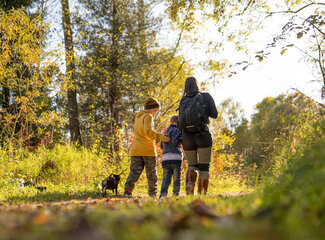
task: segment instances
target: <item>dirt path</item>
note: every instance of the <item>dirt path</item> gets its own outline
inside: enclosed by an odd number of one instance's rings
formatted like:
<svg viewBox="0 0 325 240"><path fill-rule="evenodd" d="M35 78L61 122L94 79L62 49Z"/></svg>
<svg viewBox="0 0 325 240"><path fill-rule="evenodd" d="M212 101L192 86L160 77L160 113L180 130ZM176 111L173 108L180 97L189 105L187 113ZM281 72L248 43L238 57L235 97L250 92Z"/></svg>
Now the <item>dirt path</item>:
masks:
<svg viewBox="0 0 325 240"><path fill-rule="evenodd" d="M76 205L83 206L99 204L105 204L108 202L122 202L120 203L126 202L141 201L142 199L146 200L150 200L149 196L145 195L129 197L125 197L119 194L117 198L114 194L109 196L105 197L92 198L90 197L86 199L75 199L59 201L48 202L32 203L34 202L29 203L9 204L0 205L0 210L5 211L19 209L36 209L49 207L52 208L58 208L62 207L63 208L70 207ZM245 195L251 192L226 192L221 194L215 195L207 195L207 197L216 198L220 197L224 198L229 197L237 197ZM180 198L186 197L186 193L181 193ZM194 196L199 198L199 194ZM156 198L157 201L160 198ZM172 197L169 199L173 199Z"/></svg>

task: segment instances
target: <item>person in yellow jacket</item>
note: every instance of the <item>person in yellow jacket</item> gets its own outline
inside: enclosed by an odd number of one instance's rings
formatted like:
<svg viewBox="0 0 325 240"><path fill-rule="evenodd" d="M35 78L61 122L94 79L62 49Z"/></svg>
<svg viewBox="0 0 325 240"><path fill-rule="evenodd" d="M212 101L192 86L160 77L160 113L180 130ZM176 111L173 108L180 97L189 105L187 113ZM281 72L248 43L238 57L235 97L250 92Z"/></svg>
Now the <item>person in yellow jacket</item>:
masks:
<svg viewBox="0 0 325 240"><path fill-rule="evenodd" d="M131 160L130 172L125 184L125 188L124 195L131 196L135 185L144 169L146 167L146 174L148 182L148 192L149 196L154 197L157 195L157 183L158 179L157 174L157 169L156 150L155 141L162 141L166 142L170 141L169 137L164 136L163 134L159 133L154 130L154 124L153 119L155 115L158 111L160 107L159 102L155 98L149 97L144 104L145 110L141 110L136 116L134 127L134 139L130 150Z"/></svg>

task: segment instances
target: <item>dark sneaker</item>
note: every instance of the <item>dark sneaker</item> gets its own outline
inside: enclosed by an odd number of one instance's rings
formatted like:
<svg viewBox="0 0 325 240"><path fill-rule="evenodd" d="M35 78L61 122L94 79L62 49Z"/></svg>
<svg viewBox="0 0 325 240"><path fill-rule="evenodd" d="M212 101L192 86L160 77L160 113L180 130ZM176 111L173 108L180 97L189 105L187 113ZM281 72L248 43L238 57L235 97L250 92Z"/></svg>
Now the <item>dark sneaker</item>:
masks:
<svg viewBox="0 0 325 240"><path fill-rule="evenodd" d="M124 194L122 195L129 197L133 196L132 195L132 191L128 189L125 189Z"/></svg>

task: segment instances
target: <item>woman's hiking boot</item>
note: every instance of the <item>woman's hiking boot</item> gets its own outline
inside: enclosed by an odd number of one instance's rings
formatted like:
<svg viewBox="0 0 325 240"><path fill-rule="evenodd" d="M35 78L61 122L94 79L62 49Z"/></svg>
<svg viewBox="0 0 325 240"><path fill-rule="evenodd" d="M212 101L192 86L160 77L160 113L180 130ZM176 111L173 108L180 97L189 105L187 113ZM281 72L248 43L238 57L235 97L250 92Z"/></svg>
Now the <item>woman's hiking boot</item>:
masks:
<svg viewBox="0 0 325 240"><path fill-rule="evenodd" d="M194 192L195 184L197 176L197 172L193 170L189 171L188 171L186 175L186 194L188 195L192 194L193 196Z"/></svg>
<svg viewBox="0 0 325 240"><path fill-rule="evenodd" d="M200 179L199 177L198 182L198 193L201 194L203 187L203 179Z"/></svg>
<svg viewBox="0 0 325 240"><path fill-rule="evenodd" d="M201 194L202 192L203 189L204 191L205 196L207 193L209 182L209 180L205 179L198 179L198 193Z"/></svg>

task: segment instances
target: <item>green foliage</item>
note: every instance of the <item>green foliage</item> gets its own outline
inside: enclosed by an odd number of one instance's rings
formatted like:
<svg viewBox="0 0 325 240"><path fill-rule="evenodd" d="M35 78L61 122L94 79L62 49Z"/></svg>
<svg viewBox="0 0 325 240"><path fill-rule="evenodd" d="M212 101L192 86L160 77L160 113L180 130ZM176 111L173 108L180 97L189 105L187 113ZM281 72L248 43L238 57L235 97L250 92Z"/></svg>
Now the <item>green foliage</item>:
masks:
<svg viewBox="0 0 325 240"><path fill-rule="evenodd" d="M245 119L240 123L235 130L235 140L233 145L236 152L237 152L240 154L247 155L247 151L250 151L251 145L251 132L249 129L249 121L246 119Z"/></svg>
<svg viewBox="0 0 325 240"><path fill-rule="evenodd" d="M262 23L265 18L270 16L275 13L290 14L294 14L307 7L312 6L317 6L318 2L310 2L306 0L302 0L296 1L297 0L286 1L280 0L271 2L266 0L254 1L226 1L204 0L197 1L193 0L188 1L186 0L164 0L167 4L168 8L167 12L174 23L182 29L184 27L188 30L192 30L195 23L199 23L202 18L211 19L215 21L220 31L225 30L224 35L231 41L235 40L239 45L239 41L245 39L247 40L247 36L253 31L262 27ZM230 23L231 24L233 20L239 20L236 27L231 27L231 31L226 30Z"/></svg>
<svg viewBox="0 0 325 240"><path fill-rule="evenodd" d="M28 146L33 146L41 144L45 144L49 146L53 143L54 136L59 133L59 130L62 125L62 120L59 113L53 111L51 98L49 97L50 87L55 87L52 84L52 78L57 70L57 65L47 60L52 55L43 51L43 46L45 39L46 26L41 22L39 17L31 20L22 10L12 10L7 13L1 12L0 19L0 23L1 49L0 56L2 60L0 64L1 113L0 126L1 139L1 143L8 142Z"/></svg>
<svg viewBox="0 0 325 240"><path fill-rule="evenodd" d="M33 179L36 184L46 186L50 193L57 193L60 197L60 193L65 198L70 195L77 194L84 189L93 191L96 189L98 195L100 191L99 186L103 178L107 177L111 173L120 173L129 169L129 158L123 154L118 164L104 152L93 152L85 148L78 148L71 146L57 145L52 149L39 148L32 153L22 148L17 148L0 149L0 165L2 166L0 170L1 186L0 200L2 201L16 198L18 202L18 196L25 200L34 195L35 189L30 188L23 190L19 188L18 183L13 180L21 178L25 180ZM124 182L127 175L126 172L121 176Z"/></svg>
<svg viewBox="0 0 325 240"><path fill-rule="evenodd" d="M227 181L237 183L233 186L240 186L248 189L257 186L258 181L256 180L260 174L256 164L253 164L244 157L247 153L247 149L251 146L251 140L249 139L248 124L248 120L246 120L243 114L243 110L239 103L235 102L231 99L225 99L217 108L219 113L217 119L212 119L209 125L213 141L213 149L210 171L211 175Z"/></svg>
<svg viewBox="0 0 325 240"><path fill-rule="evenodd" d="M81 57L78 65L80 112L83 138L86 146L109 148L113 154L124 147L128 147L135 115L142 107L144 100L149 96L155 96L161 103L160 114L155 121L160 129L165 127L171 114L175 114L175 110L182 93L183 84L186 77L192 75L192 68L181 56L177 56L172 52L163 48L157 48L156 36L159 25L159 18L153 17L149 11L153 3L134 4L123 0L115 1L92 1L84 0L83 8L87 9L87 14L81 15L76 18L76 23L78 27L79 47L85 54ZM99 11L98 6L109 11Z"/></svg>
<svg viewBox="0 0 325 240"><path fill-rule="evenodd" d="M325 233L323 224L325 221L324 209L325 197L324 191L325 181L324 173L325 169L325 161L324 163L325 153L324 142L322 141L307 149L303 153L297 154L290 159L289 168L273 183L266 187L261 199L262 201L261 209L269 209L272 219L282 231L287 233L291 239L297 238L301 239L313 237L319 240Z"/></svg>
<svg viewBox="0 0 325 240"><path fill-rule="evenodd" d="M120 195L128 173L130 161L127 150L132 138L131 134L134 114L141 108L143 100L150 95L158 98L162 106L155 120L159 130L168 125L169 117L173 115L181 97L185 78L193 74L193 69L182 56L176 56L174 51L158 47L157 35L160 20L149 15L152 2L138 1L126 1L82 0L81 11L76 13L76 25L78 29L78 92L83 140L88 148L54 144L64 140L61 129L65 127L62 118L62 110L55 109L51 90L67 89L66 82L59 86L52 84L58 72L57 66L48 60L54 55L44 52L46 27L38 17L31 19L21 10L1 11L0 22L1 57L0 68L0 129L1 133L0 164L0 236L6 239L40 239L47 235L52 239L61 239L70 233L75 237L80 230L90 239L95 239L98 233L110 239L306 239L320 239L324 233L324 201L324 142L314 145L325 137L324 111L319 104L299 93L266 98L257 105L251 123L244 119L240 106L229 99L225 100L219 108L220 114L218 119L211 122L210 126L214 141L210 175L209 196L195 196L161 199L147 199L147 181L144 172L134 190L135 199L114 198L111 194L108 198L101 198L100 181L111 173L123 173L119 188ZM269 1L178 1L168 0L169 6L167 12L181 29L180 39L185 31L193 31L203 20L212 19L217 20L222 33L235 15L251 14L241 25L241 29L223 33L225 38L235 42L237 49L241 51L241 38L246 39L253 29L260 28L258 19L269 13L274 4ZM308 27L323 26L323 19L316 15L308 18L308 26L294 26L299 39L308 36ZM210 60L208 68L223 76L232 65L224 60ZM41 192L31 186L19 187L19 179L33 179L37 185L46 186L48 191ZM272 183L262 191L246 196L238 196L257 186L261 179ZM290 10L297 6L303 6L307 1L284 1L280 4ZM185 175L187 164L185 159L182 169L181 194L185 193ZM158 161L158 187L162 179L162 169ZM38 203L17 209L11 204ZM294 45L288 43L281 54ZM11 4L19 4L23 1L6 1ZM264 54L260 51L259 60L263 60ZM273 176L281 176L275 179L268 177L268 173ZM195 12L203 13L199 20ZM221 43L212 47L223 47ZM65 202L47 202L69 200Z"/></svg>
<svg viewBox="0 0 325 240"><path fill-rule="evenodd" d="M54 185L59 184L72 184L70 183L87 184L96 181L100 178L105 176L110 172L122 171L122 167L127 167L123 160L119 166L114 166L111 159L107 157L104 153L95 153L85 148L77 148L70 146L57 145L52 149L39 148L33 152L29 152L20 148L18 151L13 148L6 150L2 149L1 162L2 166L1 179L19 178L23 178L27 179L32 178L37 180L37 181L50 183Z"/></svg>
<svg viewBox="0 0 325 240"><path fill-rule="evenodd" d="M320 142L291 158L289 168L278 178L264 186L254 193L244 196L240 196L244 189L238 189L234 192L234 185L241 186L235 179L229 178L225 182L220 181L221 175L212 178L209 196L194 196L160 199L137 197L131 199L110 197L106 198L98 198L100 190L96 182L90 183L89 171L80 172L75 163L101 171L93 165L102 164L101 160L105 155L93 153L87 150L61 146L53 150L40 149L35 155L27 152L14 150L2 151L0 156L10 156L10 159L28 158L30 162L39 163L38 157L55 162L56 156L60 157L62 163L58 165L62 171L69 171L73 179L78 173L81 183L63 180L57 186L49 183L54 180L64 179L65 174L58 173L50 177L51 181L46 182L47 175L42 184L47 184L48 192L38 192L32 187L18 188L15 183L7 185L2 181L0 197L4 206L0 206L1 213L0 220L0 232L3 239L21 239L22 230L27 239L49 236L53 239L61 239L65 237L81 233L92 238L99 235L105 238L132 239L183 239L190 235L193 239L265 239L290 239L301 240L309 238L314 239L322 239L324 235L324 208L325 196L324 192L325 180L324 176L325 164L323 160L325 156L324 142ZM137 189L137 194L147 187L141 178L139 184L144 189ZM1 164L5 166L9 159L3 157ZM29 164L30 168L39 169L35 164ZM23 202L38 202L35 204L20 204ZM3 175L8 168L2 172L0 177L4 179ZM62 202L50 202L60 200L71 200ZM8 203L21 203L18 205L8 205ZM11 168L15 168L14 163Z"/></svg>
<svg viewBox="0 0 325 240"><path fill-rule="evenodd" d="M152 75L152 81L158 84L151 89L149 89L150 95L157 97L161 104L161 109L157 115L157 124L160 129L169 126L169 121L171 116L177 114L176 109L178 108L179 102L182 97L186 78L193 75L193 69L191 65L186 62L184 58L180 56L174 58L171 53L164 49L162 49L156 54L158 55L165 56L165 59L158 64L151 66L149 71Z"/></svg>
<svg viewBox="0 0 325 240"><path fill-rule="evenodd" d="M241 123L245 119L244 114L244 110L240 104L239 102L234 102L232 98L228 98L224 100L223 100L218 109L219 113L219 118L220 116L223 120L224 126L222 126L222 128L226 128L234 132L234 131Z"/></svg>
<svg viewBox="0 0 325 240"><path fill-rule="evenodd" d="M24 7L27 7L31 5L33 1L34 0L0 0L0 8L4 10L4 11L8 11L14 9L12 8L16 9Z"/></svg>
<svg viewBox="0 0 325 240"><path fill-rule="evenodd" d="M165 0L167 7L167 12L172 22L180 32L183 37L188 32L186 42L191 41L195 43L200 40L200 36L196 32L198 28L203 28L208 26L210 32L214 31L214 39L209 41L206 45L206 61L201 65L205 65L206 69L211 72L212 78L218 76L221 78L234 75L239 71L245 70L252 64L264 61L275 47L280 46L282 50L275 49L283 54L291 47L302 41L300 39L306 38L308 41L304 41L304 45L296 48L302 52L305 58L315 64L317 70L311 69L322 85L322 96L325 96L324 61L324 4L322 1L294 0L278 0L274 1L262 0L257 1L247 0L222 1L210 0L202 0L198 1L192 0ZM256 49L256 33L276 22L282 21L282 33L274 32L277 36L263 49ZM237 59L232 55L228 58L223 56L229 54L229 49L235 49L236 55L243 55L245 59ZM294 39L299 39L297 42L288 36L295 36ZM306 19L305 12L311 13ZM204 34L201 41L205 40ZM215 27L210 26L214 23ZM309 46L306 47L306 42Z"/></svg>
<svg viewBox="0 0 325 240"><path fill-rule="evenodd" d="M22 188L19 187L18 180L22 179L26 180L33 179L36 185L47 186L47 191L37 196L38 201L52 201L62 199L70 199L76 197L83 197L87 196L87 191L91 196L100 197L100 187L101 181L112 173L119 173L123 172L119 189L119 194L122 194L124 184L128 175L128 171L130 164L130 159L126 152L121 153L121 158L118 162L104 151L90 150L86 148L60 145L56 145L53 149L38 148L34 152L30 152L21 148L14 148L0 149L0 165L2 166L0 170L0 202L24 202L35 201L35 194L36 190L32 187ZM237 176L226 173L212 171L210 179L210 190L211 194L221 194L225 192L245 192L250 190ZM147 194L147 180L144 172L134 190L135 195L143 196ZM185 180L186 164L184 163L182 174L182 189L185 193ZM158 167L159 187L162 180L162 169L160 161Z"/></svg>
<svg viewBox="0 0 325 240"><path fill-rule="evenodd" d="M281 95L275 98L268 97L256 105L256 113L252 115L252 120L250 125L244 122L236 131L236 136L235 147L239 154L247 159L251 163L255 163L260 167L278 176L287 166L288 161L295 153L304 149L324 138L324 133L323 129L324 125L322 114L321 106L312 100L299 93L287 95Z"/></svg>

